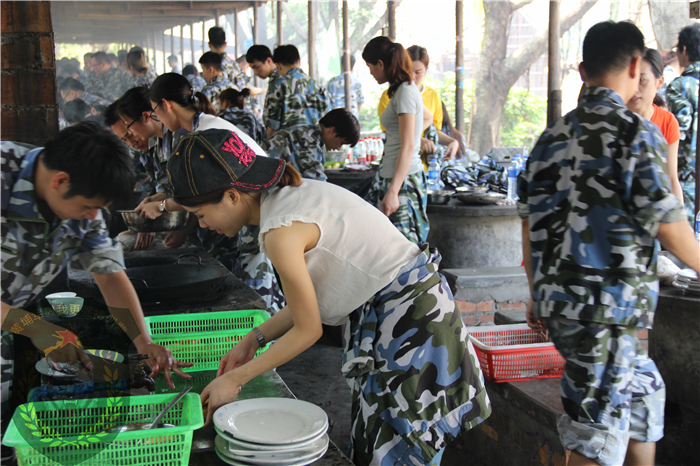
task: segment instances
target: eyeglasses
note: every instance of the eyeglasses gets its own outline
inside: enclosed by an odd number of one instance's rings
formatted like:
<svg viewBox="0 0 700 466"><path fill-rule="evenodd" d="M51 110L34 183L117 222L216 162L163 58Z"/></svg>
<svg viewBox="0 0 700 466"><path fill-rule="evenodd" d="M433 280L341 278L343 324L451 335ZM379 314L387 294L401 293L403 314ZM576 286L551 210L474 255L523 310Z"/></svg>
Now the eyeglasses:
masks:
<svg viewBox="0 0 700 466"><path fill-rule="evenodd" d="M155 113L156 109L159 107L162 102L162 101L156 105L150 113L149 116L149 118L159 121Z"/></svg>
<svg viewBox="0 0 700 466"><path fill-rule="evenodd" d="M141 117L139 116L130 123L131 124L126 125L126 130L127 134L131 134L130 129L133 125L135 123L141 119Z"/></svg>

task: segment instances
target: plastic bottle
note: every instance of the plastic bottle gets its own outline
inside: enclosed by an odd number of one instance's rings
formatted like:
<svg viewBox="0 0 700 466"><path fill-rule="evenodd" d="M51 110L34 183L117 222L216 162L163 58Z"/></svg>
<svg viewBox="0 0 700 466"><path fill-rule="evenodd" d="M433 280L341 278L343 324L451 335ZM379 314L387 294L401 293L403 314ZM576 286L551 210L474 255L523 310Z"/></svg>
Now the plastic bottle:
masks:
<svg viewBox="0 0 700 466"><path fill-rule="evenodd" d="M439 190L439 170L440 172L439 165L437 159L434 158L430 160L428 171L428 190Z"/></svg>
<svg viewBox="0 0 700 466"><path fill-rule="evenodd" d="M508 192L507 196L506 201L510 201L514 202L518 200L517 191L517 178L519 171L519 161L520 157L517 153L511 160L510 165L508 169Z"/></svg>
<svg viewBox="0 0 700 466"><path fill-rule="evenodd" d="M366 163L366 157L367 153L366 148L365 139L360 139L356 147L357 147L357 153L355 157L358 164L362 164Z"/></svg>
<svg viewBox="0 0 700 466"><path fill-rule="evenodd" d="M700 211L699 211L696 216L695 223L695 232L697 241L700 242Z"/></svg>

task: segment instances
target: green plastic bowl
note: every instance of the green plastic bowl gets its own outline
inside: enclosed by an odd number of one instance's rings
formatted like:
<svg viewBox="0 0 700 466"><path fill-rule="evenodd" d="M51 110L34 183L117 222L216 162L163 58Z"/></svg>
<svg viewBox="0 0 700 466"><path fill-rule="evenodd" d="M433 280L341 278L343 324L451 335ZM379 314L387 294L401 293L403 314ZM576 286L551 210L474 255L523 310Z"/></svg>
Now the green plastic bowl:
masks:
<svg viewBox="0 0 700 466"><path fill-rule="evenodd" d="M73 317L79 313L84 303L84 299L80 297L59 297L55 298L47 298L52 307L57 314L62 317Z"/></svg>

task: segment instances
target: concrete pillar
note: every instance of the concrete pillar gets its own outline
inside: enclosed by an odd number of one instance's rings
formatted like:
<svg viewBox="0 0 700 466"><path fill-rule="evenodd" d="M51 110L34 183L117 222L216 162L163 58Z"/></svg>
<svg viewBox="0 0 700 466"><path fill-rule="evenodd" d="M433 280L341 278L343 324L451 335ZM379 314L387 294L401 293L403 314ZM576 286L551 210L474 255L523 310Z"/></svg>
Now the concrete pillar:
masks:
<svg viewBox="0 0 700 466"><path fill-rule="evenodd" d="M5 1L0 5L2 34L1 75L2 82L0 123L2 127L2 139L41 145L58 133L58 107L56 99L56 81L54 39L52 27L50 2L33 2Z"/></svg>

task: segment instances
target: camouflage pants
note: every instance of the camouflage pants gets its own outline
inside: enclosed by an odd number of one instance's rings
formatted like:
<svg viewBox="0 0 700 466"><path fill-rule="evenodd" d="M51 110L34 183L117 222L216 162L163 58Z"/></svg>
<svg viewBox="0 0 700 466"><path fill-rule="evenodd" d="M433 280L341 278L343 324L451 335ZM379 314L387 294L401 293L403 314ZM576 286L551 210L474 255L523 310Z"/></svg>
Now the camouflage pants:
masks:
<svg viewBox="0 0 700 466"><path fill-rule="evenodd" d="M427 241L429 229L429 222L427 214L427 193L425 172L408 175L399 193L399 208L388 217L392 222L406 238L417 244ZM381 178L378 171L367 195L366 200L380 209L382 201L392 180L391 178Z"/></svg>
<svg viewBox="0 0 700 466"><path fill-rule="evenodd" d="M489 416L491 409L479 363L448 286L438 271L439 257L424 253L400 271L396 279L379 292L367 303L351 313L345 332L345 348L342 370L352 391L351 459L358 465L396 466L438 464L445 445L461 432L471 429Z"/></svg>
<svg viewBox="0 0 700 466"><path fill-rule="evenodd" d="M649 357L636 338L635 327L611 325L571 320L561 317L546 318L549 332L556 347L567 361L561 383L561 395L564 408L571 419L570 426L566 417L559 427L563 445L569 450L574 450L602 465L623 465L629 439L644 442L656 442L663 437L665 397L665 385L654 362Z"/></svg>

